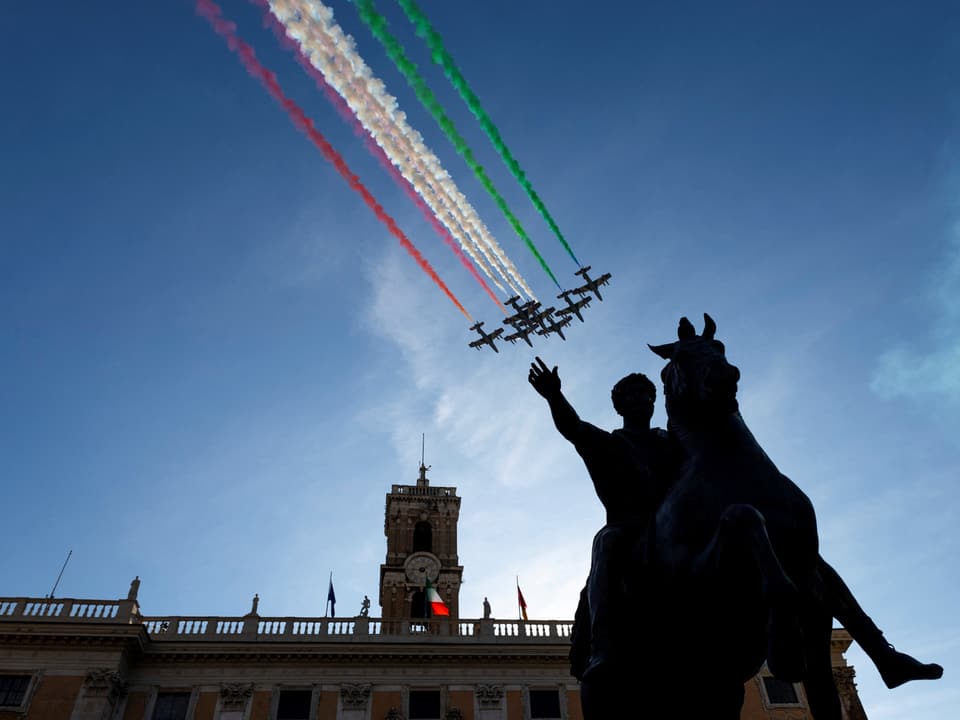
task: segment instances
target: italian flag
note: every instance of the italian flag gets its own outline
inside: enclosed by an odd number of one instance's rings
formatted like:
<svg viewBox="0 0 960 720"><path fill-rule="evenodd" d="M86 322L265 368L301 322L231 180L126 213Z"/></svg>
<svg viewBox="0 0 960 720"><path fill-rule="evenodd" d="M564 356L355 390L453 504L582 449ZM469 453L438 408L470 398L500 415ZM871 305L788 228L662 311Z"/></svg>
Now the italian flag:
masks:
<svg viewBox="0 0 960 720"><path fill-rule="evenodd" d="M426 594L426 600L431 610L431 616L450 616L449 609L442 599L434 586L427 579L425 592Z"/></svg>

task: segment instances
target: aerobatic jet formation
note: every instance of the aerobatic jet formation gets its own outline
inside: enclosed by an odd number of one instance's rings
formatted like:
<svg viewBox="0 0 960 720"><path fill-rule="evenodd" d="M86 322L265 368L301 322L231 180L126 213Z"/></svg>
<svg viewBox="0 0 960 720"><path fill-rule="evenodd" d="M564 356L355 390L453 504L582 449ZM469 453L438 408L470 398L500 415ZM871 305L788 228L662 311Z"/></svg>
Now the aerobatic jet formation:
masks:
<svg viewBox="0 0 960 720"><path fill-rule="evenodd" d="M590 266L586 266L574 273L584 279L584 285L568 290L563 290L557 297L565 302L567 306L560 309L553 307L543 308L541 302L533 299L523 302L519 295L513 296L504 301L504 305L512 309L513 313L504 319L503 323L509 330L508 334L502 336L502 340L515 344L521 340L532 348L531 334L547 337L554 333L566 340L563 330L571 324L574 316L582 322L586 322L581 311L590 305L594 294L598 300L603 301L599 288L609 283L612 274L605 273L595 278L589 276ZM469 343L470 347L478 348L487 343L495 352L499 352L493 341L504 333L505 329L500 328L488 334L481 329L483 322L478 322L469 329L480 334L480 338ZM575 300L574 295L582 296Z"/></svg>
<svg viewBox="0 0 960 720"><path fill-rule="evenodd" d="M504 332L504 328L498 328L489 334L482 331L483 321L471 326L470 330L478 332L481 338L469 343L470 348L480 349L484 344L489 345L494 352L499 353L494 341Z"/></svg>

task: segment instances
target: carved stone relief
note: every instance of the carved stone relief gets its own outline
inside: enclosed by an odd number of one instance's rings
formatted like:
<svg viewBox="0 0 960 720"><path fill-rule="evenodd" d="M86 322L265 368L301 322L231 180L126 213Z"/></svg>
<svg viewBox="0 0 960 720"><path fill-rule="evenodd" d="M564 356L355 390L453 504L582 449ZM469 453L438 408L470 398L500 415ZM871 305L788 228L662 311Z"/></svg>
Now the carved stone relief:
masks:
<svg viewBox="0 0 960 720"><path fill-rule="evenodd" d="M371 688L370 684L346 684L341 686L341 698L344 709L365 709L370 696Z"/></svg>
<svg viewBox="0 0 960 720"><path fill-rule="evenodd" d="M247 701L252 696L253 690L253 683L248 684L223 684L220 691L221 705L222 710L227 711L244 711Z"/></svg>
<svg viewBox="0 0 960 720"><path fill-rule="evenodd" d="M475 687L475 694L481 708L499 707L504 694L503 686L480 684Z"/></svg>
<svg viewBox="0 0 960 720"><path fill-rule="evenodd" d="M96 697L104 697L112 701L126 693L126 685L120 673L110 669L89 669L85 681L85 696L89 698Z"/></svg>

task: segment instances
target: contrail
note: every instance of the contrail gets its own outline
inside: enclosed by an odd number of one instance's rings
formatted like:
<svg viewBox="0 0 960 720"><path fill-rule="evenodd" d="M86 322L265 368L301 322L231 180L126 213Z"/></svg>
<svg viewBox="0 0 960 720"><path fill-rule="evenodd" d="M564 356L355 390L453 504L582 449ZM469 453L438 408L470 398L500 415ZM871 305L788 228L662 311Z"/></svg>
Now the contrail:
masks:
<svg viewBox="0 0 960 720"><path fill-rule="evenodd" d="M287 35L285 28L270 11L268 0L251 0L255 4L260 6L263 11L264 22L268 25L278 39L282 46L294 53L297 61L341 116L351 127L356 135L362 138L368 151L378 160L394 181L418 208L437 233L499 308L506 313L506 309L477 271L476 267L466 256L446 228L426 204L409 181L403 176L391 162L383 150L361 124L343 99L326 81L322 75L302 52L298 43ZM491 278L501 291L506 291L495 279ZM474 261L479 263L479 257Z"/></svg>
<svg viewBox="0 0 960 720"><path fill-rule="evenodd" d="M353 39L345 35L333 19L333 11L321 3L302 0L270 0L271 9L292 36L299 41L304 53L327 80L343 97L362 123L371 133L394 163L424 196L428 204L432 203L431 195L445 197L449 202L444 209L457 220L454 224L464 230L517 293L514 282L530 297L536 296L493 238L473 208L456 186L435 155L426 148L419 134L409 126L403 113L398 110L395 98L386 93L382 81L374 77L370 69L355 50ZM407 176L413 166L417 171L411 178ZM458 234L455 227L449 227L455 238Z"/></svg>
<svg viewBox="0 0 960 720"><path fill-rule="evenodd" d="M531 201L578 267L580 264L553 218L527 178L525 173L502 139L499 132L445 47L441 38L414 0L397 0L407 17L416 28L417 35L424 39L430 51L432 61L442 67L445 74L479 122L482 128L513 175L526 192Z"/></svg>
<svg viewBox="0 0 960 720"><path fill-rule="evenodd" d="M476 159L472 151L427 84L412 61L408 59L401 44L389 31L385 18L377 12L371 0L356 0L356 5L361 18L384 48L398 69L403 75L423 105L430 113L488 193L492 197L515 231L538 261L543 269L561 290L559 283L548 265L481 165Z"/></svg>
<svg viewBox="0 0 960 720"><path fill-rule="evenodd" d="M284 94L274 74L263 66L256 57L254 50L237 36L235 24L224 19L220 8L211 0L196 0L196 12L208 21L216 32L224 38L230 50L235 52L250 75L259 81L270 95L284 108L294 125L309 138L325 158L332 163L339 173L360 196L377 217L399 241L418 264L467 318L472 321L471 316L439 277L432 267L400 229L393 218L384 210L332 146L316 128L300 107Z"/></svg>

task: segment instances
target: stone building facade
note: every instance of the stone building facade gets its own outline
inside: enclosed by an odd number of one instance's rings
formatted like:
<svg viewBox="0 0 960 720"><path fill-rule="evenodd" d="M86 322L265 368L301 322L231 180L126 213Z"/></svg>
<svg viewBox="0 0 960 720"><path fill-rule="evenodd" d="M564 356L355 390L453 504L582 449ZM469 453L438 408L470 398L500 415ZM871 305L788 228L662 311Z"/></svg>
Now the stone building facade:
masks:
<svg viewBox="0 0 960 720"><path fill-rule="evenodd" d="M157 617L142 614L137 597L138 579L124 600L0 598L0 720L582 720L577 682L570 676L567 659L571 620L534 620L460 619L459 591L464 569L458 562L457 537L460 500L454 487L431 487L422 465L416 485L393 485L385 504L386 559L380 570L381 617L328 618L260 616L257 605L244 617L181 616ZM811 720L801 687L777 681L763 672L748 682L742 720ZM853 681L854 674L843 655L852 638L838 629L833 638L834 669L847 720L866 720ZM428 617L422 595L426 579L436 586L451 610L449 618ZM678 698L677 718L683 718L682 698Z"/></svg>

